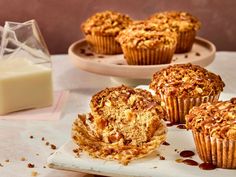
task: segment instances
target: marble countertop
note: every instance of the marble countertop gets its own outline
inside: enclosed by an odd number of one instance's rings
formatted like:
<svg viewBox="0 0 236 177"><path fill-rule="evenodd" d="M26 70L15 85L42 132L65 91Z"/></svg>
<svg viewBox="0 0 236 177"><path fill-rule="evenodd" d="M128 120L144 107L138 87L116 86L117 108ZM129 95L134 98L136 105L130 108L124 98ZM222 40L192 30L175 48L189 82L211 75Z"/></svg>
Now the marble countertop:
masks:
<svg viewBox="0 0 236 177"><path fill-rule="evenodd" d="M86 112L90 110L88 106L90 97L95 93L103 88L115 85L110 78L111 77L102 76L82 71L75 67L70 61L68 55L52 55L53 67L53 72L54 90L70 90L70 95L67 103L63 111L61 120L55 121L41 121L19 120L20 121L12 120L0 120L0 177L24 177L31 176L33 171L37 172L39 177L90 177L94 176L82 173L62 171L51 169L45 166L47 158L53 151L50 147L45 145L47 141L54 144L58 147L65 143L70 137L71 124L78 112ZM224 91L226 93L232 93L236 95L236 52L218 52L217 51L215 61L206 68L211 71L220 75L226 84ZM34 164L35 168L28 168L28 163ZM26 158L26 160L22 162L22 157ZM42 137L44 137L45 141L41 141ZM29 137L33 135L33 139Z"/></svg>

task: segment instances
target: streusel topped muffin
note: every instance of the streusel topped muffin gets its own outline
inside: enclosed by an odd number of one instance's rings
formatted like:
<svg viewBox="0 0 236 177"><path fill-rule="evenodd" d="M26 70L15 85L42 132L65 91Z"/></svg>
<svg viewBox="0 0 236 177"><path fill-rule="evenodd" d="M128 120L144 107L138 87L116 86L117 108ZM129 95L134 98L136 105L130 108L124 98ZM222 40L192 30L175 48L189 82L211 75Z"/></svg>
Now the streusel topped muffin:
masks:
<svg viewBox="0 0 236 177"><path fill-rule="evenodd" d="M204 103L198 107L193 107L190 111L188 115L186 117L186 124L187 128L212 137L223 139L235 140L236 142L236 98L232 98L231 100L227 101L221 101L214 103Z"/></svg>
<svg viewBox="0 0 236 177"><path fill-rule="evenodd" d="M157 95L161 97L163 103L164 103L167 114L167 118L170 122L175 123L185 123L185 116L193 106L197 106L204 102L213 102L218 100L220 94L224 87L224 83L221 79L221 77L199 66L190 64L177 64L168 67L157 72L153 76L152 80L150 84L150 88L155 91Z"/></svg>
<svg viewBox="0 0 236 177"><path fill-rule="evenodd" d="M158 92L167 96L184 97L193 97L206 96L215 95L222 91L223 91L224 83L219 75L217 75L197 65L193 65L189 63L190 64L177 64L166 68L154 74L152 81L150 85L150 88Z"/></svg>
<svg viewBox="0 0 236 177"><path fill-rule="evenodd" d="M177 32L178 36L177 44L175 53L180 53L189 52L192 48L196 35L197 31L200 29L201 25L200 21L197 18L190 14L186 12L180 11L165 11L167 12L163 12L157 13L151 16L149 20L158 24L162 27L162 25L167 26L176 32Z"/></svg>
<svg viewBox="0 0 236 177"><path fill-rule="evenodd" d="M177 34L169 29L163 27L151 22L145 21L140 21L134 23L124 30L120 32L116 39L121 45L123 52L128 63L129 64L148 65L166 63L170 63L171 60L174 53L177 41Z"/></svg>
<svg viewBox="0 0 236 177"><path fill-rule="evenodd" d="M223 168L236 168L236 158L234 158L236 150L236 98L232 98L231 100L227 101L220 101L213 103L204 103L197 107L192 108L189 113L186 117L186 125L187 129L191 129L194 139L197 151L201 159L205 162L212 163L218 167Z"/></svg>
<svg viewBox="0 0 236 177"><path fill-rule="evenodd" d="M117 54L122 53L122 50L119 43L115 41L115 37L119 34L120 31L124 29L132 23L132 22L131 18L126 15L117 12L111 11L103 11L105 12L101 12L97 13L86 20L82 25L82 31L84 32L86 40L91 47L92 49L95 53L106 54Z"/></svg>
<svg viewBox="0 0 236 177"><path fill-rule="evenodd" d="M82 24L82 28L85 34L95 35L110 36L117 36L121 30L125 29L128 26L132 23L132 21L130 17L124 14L112 11L105 11L103 12L97 13L89 18Z"/></svg>

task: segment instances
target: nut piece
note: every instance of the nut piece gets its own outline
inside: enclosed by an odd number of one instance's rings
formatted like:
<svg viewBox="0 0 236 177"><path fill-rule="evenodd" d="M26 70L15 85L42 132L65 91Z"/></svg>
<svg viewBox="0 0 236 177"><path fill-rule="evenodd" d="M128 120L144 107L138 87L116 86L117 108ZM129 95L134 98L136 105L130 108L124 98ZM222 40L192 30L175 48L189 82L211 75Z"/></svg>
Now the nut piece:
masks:
<svg viewBox="0 0 236 177"><path fill-rule="evenodd" d="M30 163L28 163L28 168L34 168L36 166L34 164Z"/></svg>

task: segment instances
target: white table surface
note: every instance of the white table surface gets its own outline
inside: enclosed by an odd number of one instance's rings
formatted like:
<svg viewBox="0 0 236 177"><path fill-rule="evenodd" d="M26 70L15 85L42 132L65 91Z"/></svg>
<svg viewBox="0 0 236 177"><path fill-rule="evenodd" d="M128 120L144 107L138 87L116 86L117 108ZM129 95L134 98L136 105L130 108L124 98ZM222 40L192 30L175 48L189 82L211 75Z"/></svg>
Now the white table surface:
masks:
<svg viewBox="0 0 236 177"><path fill-rule="evenodd" d="M24 177L31 176L32 171L36 171L39 173L38 177L90 177L91 175L80 173L55 170L42 167L46 165L46 159L53 151L50 147L46 146L45 141L41 141L42 137L59 147L70 138L71 125L78 112L84 112L89 110L88 107L90 96L103 88L114 85L108 77L97 75L82 71L74 67L70 61L68 55L56 55L52 57L54 73L53 77L54 79L54 90L71 90L70 95L67 103L64 109L61 120L55 121L38 121L22 120L18 121L12 120L0 120L0 163L3 167L0 166L0 177ZM209 70L220 75L226 84L224 91L226 93L234 93L236 97L236 52L217 52L215 61L206 68ZM35 168L28 168L26 164L31 163L35 164ZM24 157L28 160L24 161L19 160ZM8 158L10 162L5 162ZM32 135L33 139L28 138Z"/></svg>

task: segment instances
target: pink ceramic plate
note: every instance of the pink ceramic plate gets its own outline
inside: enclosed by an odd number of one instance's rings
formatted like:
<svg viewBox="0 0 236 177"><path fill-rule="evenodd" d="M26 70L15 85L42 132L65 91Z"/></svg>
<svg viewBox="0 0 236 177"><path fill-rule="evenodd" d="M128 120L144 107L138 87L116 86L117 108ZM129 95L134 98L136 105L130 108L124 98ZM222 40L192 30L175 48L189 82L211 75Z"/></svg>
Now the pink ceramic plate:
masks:
<svg viewBox="0 0 236 177"><path fill-rule="evenodd" d="M204 67L210 64L214 60L216 49L214 45L209 41L199 37L197 37L191 51L187 53L181 54L175 54L170 64L152 65L127 65L126 61L124 58L123 54L115 55L106 55L96 54L91 51L87 43L84 39L76 42L72 44L69 48L69 55L74 64L79 68L86 71L103 75L112 76L123 78L138 79L149 79L152 77L153 73L159 70L172 64L183 63L190 63L197 64Z"/></svg>

